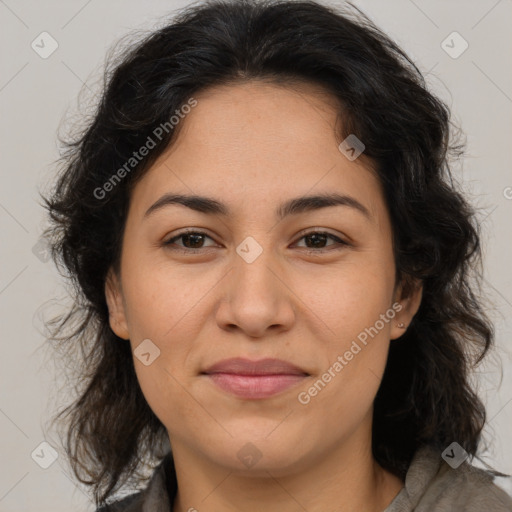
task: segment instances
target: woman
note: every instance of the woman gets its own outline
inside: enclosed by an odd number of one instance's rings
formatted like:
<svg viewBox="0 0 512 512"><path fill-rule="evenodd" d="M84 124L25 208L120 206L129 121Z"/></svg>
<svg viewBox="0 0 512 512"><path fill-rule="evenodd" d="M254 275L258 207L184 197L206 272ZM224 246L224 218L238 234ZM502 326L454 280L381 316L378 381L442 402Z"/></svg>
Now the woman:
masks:
<svg viewBox="0 0 512 512"><path fill-rule="evenodd" d="M79 342L85 355L80 398L60 414L67 419L66 448L78 479L93 486L96 503L100 511L385 511L512 511L511 499L491 481L493 473L474 468L469 462L477 453L486 410L467 382L471 366L485 355L493 341L492 329L471 280L480 256L479 236L472 209L450 181L449 156L462 150L450 141L448 107L427 91L420 72L405 54L361 13L340 12L313 2L215 2L196 5L119 56L107 74L106 86L94 119L65 155L62 175L46 204L54 224L49 233L56 262L67 269L77 288L76 307L56 328L63 340ZM146 488L120 500L113 496L125 483L138 484L144 464L157 465ZM77 314L80 321L64 336L65 328Z"/></svg>

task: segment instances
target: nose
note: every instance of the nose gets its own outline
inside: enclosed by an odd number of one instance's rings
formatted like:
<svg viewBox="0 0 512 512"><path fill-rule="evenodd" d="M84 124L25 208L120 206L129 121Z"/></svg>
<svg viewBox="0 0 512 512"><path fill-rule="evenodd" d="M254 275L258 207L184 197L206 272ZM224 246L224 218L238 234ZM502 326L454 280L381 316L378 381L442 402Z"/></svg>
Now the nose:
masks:
<svg viewBox="0 0 512 512"><path fill-rule="evenodd" d="M223 297L216 311L216 321L221 329L229 331L241 330L246 336L253 338L261 338L267 336L270 332L274 335L279 332L289 330L295 321L294 295L290 285L286 280L277 260L273 257L271 249L266 249L250 264L236 253L234 266L226 278L223 290Z"/></svg>

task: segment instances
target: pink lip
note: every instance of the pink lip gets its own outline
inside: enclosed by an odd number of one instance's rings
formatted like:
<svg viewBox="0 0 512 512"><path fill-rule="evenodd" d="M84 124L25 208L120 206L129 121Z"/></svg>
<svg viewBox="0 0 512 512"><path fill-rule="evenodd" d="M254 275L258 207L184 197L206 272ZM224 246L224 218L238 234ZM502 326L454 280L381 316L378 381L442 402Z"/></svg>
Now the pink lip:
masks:
<svg viewBox="0 0 512 512"><path fill-rule="evenodd" d="M256 361L240 358L234 358L222 361L211 366L202 373L207 375L218 387L241 398L252 399L263 399L277 394L302 381L308 374L299 368L285 361L276 359L265 359Z"/></svg>

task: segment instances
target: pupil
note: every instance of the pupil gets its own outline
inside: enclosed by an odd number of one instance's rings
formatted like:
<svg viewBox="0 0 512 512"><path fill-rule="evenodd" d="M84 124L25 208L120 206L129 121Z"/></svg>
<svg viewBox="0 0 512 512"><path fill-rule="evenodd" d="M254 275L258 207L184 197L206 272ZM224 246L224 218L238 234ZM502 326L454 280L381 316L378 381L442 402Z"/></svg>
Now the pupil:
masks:
<svg viewBox="0 0 512 512"><path fill-rule="evenodd" d="M196 239L196 243L198 238L199 239L201 239L203 235L195 234L187 234L185 235L184 236L184 243L185 241L185 240L194 239ZM194 242L192 242L192 248L197 248ZM188 244L186 243L185 244L188 248ZM200 245L200 242L199 243Z"/></svg>
<svg viewBox="0 0 512 512"><path fill-rule="evenodd" d="M319 247L318 243L319 241L321 245L323 241L324 243L327 235L321 234L313 234L311 235L307 235L309 236L305 238L312 240L313 238L315 241L313 247ZM307 245L308 247L312 247L308 244Z"/></svg>

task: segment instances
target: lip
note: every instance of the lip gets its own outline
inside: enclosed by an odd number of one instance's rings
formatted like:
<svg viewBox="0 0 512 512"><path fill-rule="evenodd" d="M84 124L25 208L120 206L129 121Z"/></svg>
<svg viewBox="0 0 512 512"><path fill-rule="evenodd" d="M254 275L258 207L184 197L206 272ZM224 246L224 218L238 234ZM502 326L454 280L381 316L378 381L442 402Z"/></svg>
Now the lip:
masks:
<svg viewBox="0 0 512 512"><path fill-rule="evenodd" d="M264 359L255 361L242 358L233 358L221 361L209 367L201 373L207 377L219 388L238 397L246 399L262 399L271 397L303 381L309 374L300 368L286 361L277 359Z"/></svg>

